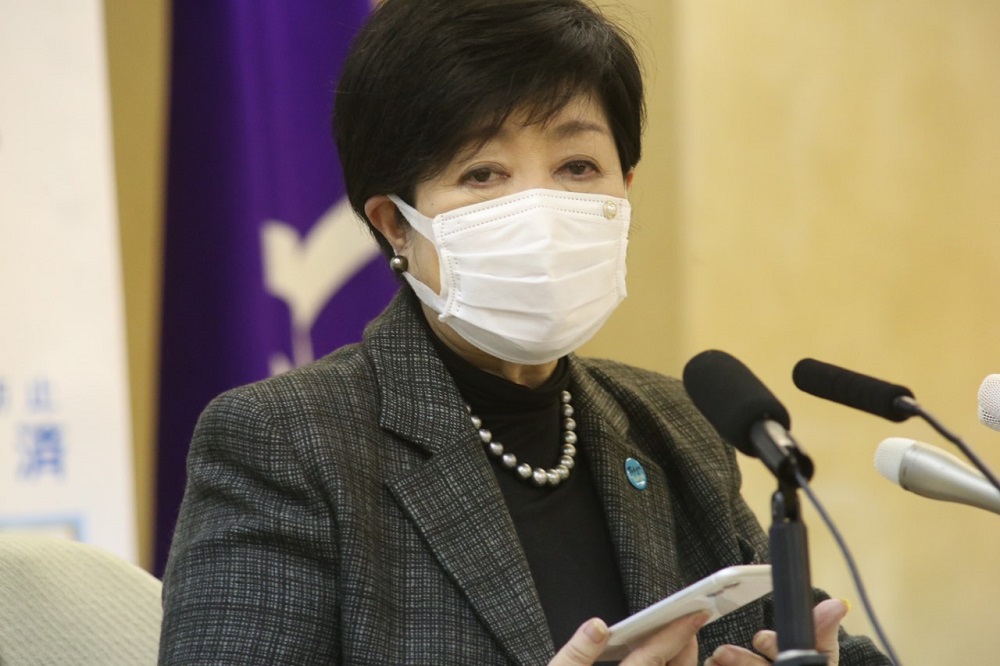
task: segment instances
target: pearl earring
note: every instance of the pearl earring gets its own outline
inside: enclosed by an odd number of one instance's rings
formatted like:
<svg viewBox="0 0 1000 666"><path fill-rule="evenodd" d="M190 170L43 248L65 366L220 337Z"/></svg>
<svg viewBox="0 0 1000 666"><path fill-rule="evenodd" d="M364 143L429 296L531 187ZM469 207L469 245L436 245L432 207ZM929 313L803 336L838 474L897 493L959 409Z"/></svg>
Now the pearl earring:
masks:
<svg viewBox="0 0 1000 666"><path fill-rule="evenodd" d="M408 269L408 260L405 256L395 255L389 260L389 266L391 270L397 273L405 273Z"/></svg>

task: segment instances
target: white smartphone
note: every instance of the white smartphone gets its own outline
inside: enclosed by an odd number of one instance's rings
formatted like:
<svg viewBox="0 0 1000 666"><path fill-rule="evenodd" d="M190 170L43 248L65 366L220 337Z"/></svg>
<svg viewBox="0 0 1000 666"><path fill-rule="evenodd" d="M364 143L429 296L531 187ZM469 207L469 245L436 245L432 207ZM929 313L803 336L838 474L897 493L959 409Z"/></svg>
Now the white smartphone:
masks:
<svg viewBox="0 0 1000 666"><path fill-rule="evenodd" d="M772 591L771 565L766 564L732 566L718 571L617 623L610 628L610 642L597 661L612 661L624 659L634 647L639 645L651 634L676 619L688 614L705 610L711 611L710 622Z"/></svg>

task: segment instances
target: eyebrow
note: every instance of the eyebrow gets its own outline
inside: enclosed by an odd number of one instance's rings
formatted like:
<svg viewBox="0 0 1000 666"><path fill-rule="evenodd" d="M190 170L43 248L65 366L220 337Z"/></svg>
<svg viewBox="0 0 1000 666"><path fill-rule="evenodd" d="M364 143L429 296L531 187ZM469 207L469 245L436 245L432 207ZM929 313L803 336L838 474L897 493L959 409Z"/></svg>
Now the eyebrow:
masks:
<svg viewBox="0 0 1000 666"><path fill-rule="evenodd" d="M554 128L554 134L560 139L574 136L585 133L592 132L608 135L610 135L610 130L605 125L588 121L578 120L570 120L560 124Z"/></svg>
<svg viewBox="0 0 1000 666"><path fill-rule="evenodd" d="M485 144L495 139L503 140L510 134L506 127L495 128L483 127L471 132L465 148L459 151L452 163L462 163L472 161ZM612 136L610 129L603 124L582 120L568 120L553 127L553 132L557 139L562 140L592 132Z"/></svg>
<svg viewBox="0 0 1000 666"><path fill-rule="evenodd" d="M562 139L589 132L611 135L610 129L606 125L590 121L573 119L562 122L555 126L552 131L558 138ZM510 134L505 126L498 128L483 127L471 133L469 143L485 143L494 139L504 140Z"/></svg>

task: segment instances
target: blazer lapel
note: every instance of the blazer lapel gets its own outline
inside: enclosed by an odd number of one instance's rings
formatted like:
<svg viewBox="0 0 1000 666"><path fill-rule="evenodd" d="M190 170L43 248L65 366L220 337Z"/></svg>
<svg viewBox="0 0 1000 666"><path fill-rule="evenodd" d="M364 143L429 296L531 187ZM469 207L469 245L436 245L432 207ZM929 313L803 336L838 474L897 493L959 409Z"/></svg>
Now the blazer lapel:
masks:
<svg viewBox="0 0 1000 666"><path fill-rule="evenodd" d="M470 462L480 453L478 443L456 442L453 447L434 455L419 469L389 484L391 491L424 537L440 563L460 588L483 622L510 658L518 664L543 664L552 656L553 648L546 621L524 556L492 471Z"/></svg>
<svg viewBox="0 0 1000 666"><path fill-rule="evenodd" d="M500 489L456 387L426 337L427 333L403 295L390 306L390 316L382 328L366 333L381 390L380 426L430 453L427 461L386 484L426 541L443 568L456 583L492 635L516 664L546 663L554 651L546 620L529 569Z"/></svg>
<svg viewBox="0 0 1000 666"><path fill-rule="evenodd" d="M628 418L619 405L592 379L574 363L572 378L575 386L574 399L578 406L577 413L579 441L589 457L598 492L601 497L609 530L617 553L622 581L631 612L637 612L682 587L672 507L673 502L666 476L658 463L645 454L630 437ZM630 457L641 463L647 478L647 486L641 490L631 485L625 470L625 462Z"/></svg>

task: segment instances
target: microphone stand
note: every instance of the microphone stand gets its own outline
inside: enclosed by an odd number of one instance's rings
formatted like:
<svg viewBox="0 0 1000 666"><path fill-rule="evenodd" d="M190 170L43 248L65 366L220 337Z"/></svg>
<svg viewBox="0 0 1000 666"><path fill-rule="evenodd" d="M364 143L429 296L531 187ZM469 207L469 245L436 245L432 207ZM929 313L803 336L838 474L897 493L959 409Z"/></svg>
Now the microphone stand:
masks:
<svg viewBox="0 0 1000 666"><path fill-rule="evenodd" d="M813 474L813 462L801 451L783 428L776 428L774 422L765 421L756 423L751 429L751 439L761 458L778 479L778 488L772 496L772 524L769 531L775 622L779 654L773 663L777 666L825 666L828 658L816 650L815 628L812 615L813 601L806 528L802 520L798 495L799 477L808 480Z"/></svg>
<svg viewBox="0 0 1000 666"><path fill-rule="evenodd" d="M779 654L774 664L784 666L827 665L827 657L815 650L816 641L812 610L814 600L812 591L806 528L801 519L797 485L792 485L779 478L779 486L772 496L772 523L769 534L772 569L775 622Z"/></svg>

